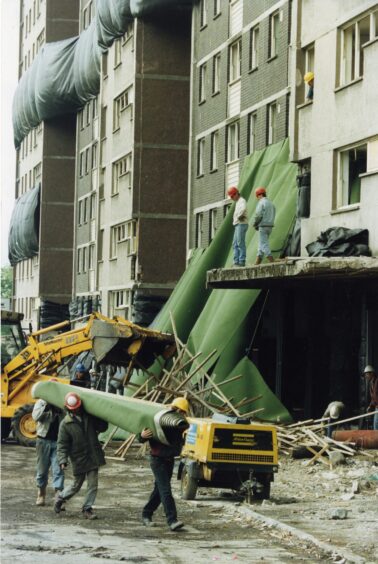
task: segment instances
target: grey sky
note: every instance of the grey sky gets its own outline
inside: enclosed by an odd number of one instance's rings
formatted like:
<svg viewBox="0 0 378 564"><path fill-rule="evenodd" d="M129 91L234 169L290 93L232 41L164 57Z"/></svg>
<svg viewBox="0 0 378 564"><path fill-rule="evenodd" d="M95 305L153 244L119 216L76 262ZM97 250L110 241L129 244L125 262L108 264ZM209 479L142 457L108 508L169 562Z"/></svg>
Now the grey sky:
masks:
<svg viewBox="0 0 378 564"><path fill-rule="evenodd" d="M12 102L18 79L18 53L19 31L18 21L19 15L19 0L0 0L1 42L1 101L0 105L1 113L1 136L0 149L1 157L0 161L1 195L1 265L8 264L8 235L10 218L14 203L15 177L15 150L13 140L12 115Z"/></svg>

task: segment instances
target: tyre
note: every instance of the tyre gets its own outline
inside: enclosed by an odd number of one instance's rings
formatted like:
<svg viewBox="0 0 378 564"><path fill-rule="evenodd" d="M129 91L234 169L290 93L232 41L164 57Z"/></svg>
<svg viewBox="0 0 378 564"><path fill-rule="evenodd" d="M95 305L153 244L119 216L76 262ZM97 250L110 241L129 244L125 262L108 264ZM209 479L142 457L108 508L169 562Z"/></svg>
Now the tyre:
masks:
<svg viewBox="0 0 378 564"><path fill-rule="evenodd" d="M32 411L35 404L26 404L17 410L12 418L12 428L14 437L19 443L21 445L30 447L34 447L36 443L36 422L32 418Z"/></svg>
<svg viewBox="0 0 378 564"><path fill-rule="evenodd" d="M182 471L181 480L181 495L182 499L187 500L191 500L195 499L198 486L198 480L194 478L189 475L186 467L184 467Z"/></svg>
<svg viewBox="0 0 378 564"><path fill-rule="evenodd" d="M266 482L268 483L264 483L262 489L261 487L257 488L259 489L253 488L253 490L254 499L260 500L269 499L270 497L270 490L271 482Z"/></svg>
<svg viewBox="0 0 378 564"><path fill-rule="evenodd" d="M8 437L10 432L11 426L11 419L9 418L1 418L1 440L2 442L6 440Z"/></svg>

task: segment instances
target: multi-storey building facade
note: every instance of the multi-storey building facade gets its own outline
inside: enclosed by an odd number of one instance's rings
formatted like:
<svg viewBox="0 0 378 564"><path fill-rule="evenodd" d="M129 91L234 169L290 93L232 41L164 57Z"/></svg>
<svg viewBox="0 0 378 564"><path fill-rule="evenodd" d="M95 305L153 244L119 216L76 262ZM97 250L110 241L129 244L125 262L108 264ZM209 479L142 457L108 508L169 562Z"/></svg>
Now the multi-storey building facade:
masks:
<svg viewBox="0 0 378 564"><path fill-rule="evenodd" d="M202 0L193 7L192 78L191 109L191 157L189 191L189 225L188 248L207 246L212 239L227 210L226 189L232 185L237 185L244 158L255 150L277 142L288 136L289 102L288 72L289 48L291 25L291 1Z"/></svg>
<svg viewBox="0 0 378 564"><path fill-rule="evenodd" d="M102 59L101 88L98 98L88 103L78 115L77 128L76 213L76 257L74 277L74 295L76 299L101 303L102 312L109 315L123 315L130 319L136 290L144 303L168 296L185 268L185 252L189 121L190 49L190 18L188 13L174 23L169 15L149 22L131 18L124 36L117 39ZM95 5L91 1L82 6L82 28L89 24L90 14L94 14ZM137 322L149 321L139 316Z"/></svg>
<svg viewBox="0 0 378 564"><path fill-rule="evenodd" d="M74 118L68 117L53 119L41 124L29 132L17 150L16 179L16 198L21 198L30 190L40 188L38 213L39 243L39 254L31 258L26 257L16 263L14 270L14 309L25 314L25 323L32 323L34 330L38 327L41 308L47 302L55 304L68 304L71 296L72 276L73 214L75 137ZM56 0L21 0L20 5L20 29L19 80L28 69L45 42L57 41L78 34L78 6L75 0L63 2Z"/></svg>

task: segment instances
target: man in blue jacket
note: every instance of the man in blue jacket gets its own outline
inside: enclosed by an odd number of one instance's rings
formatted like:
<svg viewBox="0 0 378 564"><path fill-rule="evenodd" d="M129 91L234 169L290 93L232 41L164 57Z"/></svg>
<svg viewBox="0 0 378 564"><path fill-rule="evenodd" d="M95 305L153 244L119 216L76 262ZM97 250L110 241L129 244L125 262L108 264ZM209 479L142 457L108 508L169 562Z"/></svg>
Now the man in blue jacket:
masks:
<svg viewBox="0 0 378 564"><path fill-rule="evenodd" d="M255 194L258 201L253 224L255 228L259 233L259 239L257 256L255 264L260 265L265 255L269 262L274 262L269 243L269 238L273 228L274 224L276 210L274 205L266 196L266 190L264 187L260 187L255 190Z"/></svg>

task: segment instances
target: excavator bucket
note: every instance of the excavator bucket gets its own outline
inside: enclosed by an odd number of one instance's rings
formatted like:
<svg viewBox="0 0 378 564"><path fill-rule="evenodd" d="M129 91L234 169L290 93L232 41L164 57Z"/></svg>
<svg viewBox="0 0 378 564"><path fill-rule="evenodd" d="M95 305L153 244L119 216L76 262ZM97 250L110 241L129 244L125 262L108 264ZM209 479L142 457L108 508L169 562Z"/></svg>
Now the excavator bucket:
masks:
<svg viewBox="0 0 378 564"><path fill-rule="evenodd" d="M159 355L168 358L173 355L175 348L174 337L171 335L147 329L131 323L125 320L119 318L110 323L99 319L94 320L91 327L89 336L92 341L92 350L97 361L120 366L127 366L132 358L136 359L144 368L150 367Z"/></svg>

